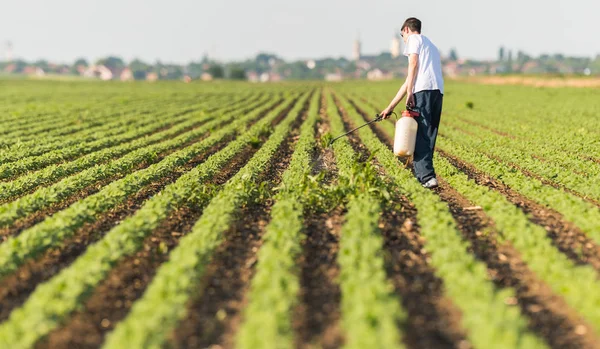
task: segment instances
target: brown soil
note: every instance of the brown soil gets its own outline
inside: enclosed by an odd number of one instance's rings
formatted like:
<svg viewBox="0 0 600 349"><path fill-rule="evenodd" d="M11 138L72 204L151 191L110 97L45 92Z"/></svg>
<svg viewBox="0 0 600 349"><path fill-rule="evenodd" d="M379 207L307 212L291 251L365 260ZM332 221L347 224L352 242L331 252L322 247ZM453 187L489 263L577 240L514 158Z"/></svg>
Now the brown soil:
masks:
<svg viewBox="0 0 600 349"><path fill-rule="evenodd" d="M458 348L463 349L471 347L461 326L461 313L451 301L443 295L443 281L435 275L435 271L428 261L430 258L424 248L424 239L420 236L416 208L399 192L397 187L390 184L390 191L393 196L392 203L384 207L379 226L382 230L386 255L386 271L396 290L401 297L403 307L408 313L408 319L402 325L405 343L410 347L417 348ZM353 134L352 141L361 153L363 158L368 158L368 152L364 146L360 147L358 136ZM390 140L377 126L371 125L380 140L389 144ZM381 165L374 161L375 166L382 178L387 178ZM347 128L352 126L346 114L342 113ZM366 114L353 103L355 109L366 119Z"/></svg>
<svg viewBox="0 0 600 349"><path fill-rule="evenodd" d="M513 139L517 139L517 137L511 134L494 129L493 128L482 123L477 122L466 119L459 116L453 115L452 117L462 121L473 126L479 127L501 136Z"/></svg>
<svg viewBox="0 0 600 349"><path fill-rule="evenodd" d="M120 174L109 178L83 189L78 193L69 198L61 202L40 210L28 216L16 221L8 227L0 227L0 243L4 241L10 236L16 236L22 231L38 223L47 217L70 206L71 204L97 192L105 185L118 179L122 178L125 173ZM133 172L140 170L160 161L170 154L189 146L207 137L210 132L190 141L179 147L160 154L151 162L143 162L130 172ZM271 108L259 114L260 115L247 123L248 127L250 127L263 117L271 110L275 108L284 101L279 99L279 102ZM271 124L276 125L291 108L291 105L275 119ZM227 137L228 141L233 137ZM220 144L223 145L222 141Z"/></svg>
<svg viewBox="0 0 600 349"><path fill-rule="evenodd" d="M86 302L83 310L75 313L68 323L51 332L48 337L37 345L38 348L96 348L100 346L106 333L114 328L114 325L126 316L135 300L141 296L154 276L157 269L162 263L168 259L168 254L178 243L180 238L189 232L195 222L202 212L200 205L182 207L171 213L167 219L149 236L145 240L141 249L135 255L126 257L118 263L92 293L90 297ZM211 180L210 184L218 186L223 184L243 167L257 150L249 146L221 171L218 176Z"/></svg>
<svg viewBox="0 0 600 349"><path fill-rule="evenodd" d="M304 228L305 238L302 242L302 253L298 258L297 264L300 269L300 280L299 303L294 310L293 321L297 348L339 348L343 343L342 331L339 327L341 291L336 280L339 274L339 267L337 263L337 254L339 247L339 234L345 212L342 207L338 207L330 212L320 213L305 209ZM337 179L337 168L332 148L323 149L319 141L314 155L321 159L322 164L317 168L318 172L326 171L323 181L323 185L329 185ZM317 126L317 136L319 140L326 132L330 132L329 119L326 112L326 101L323 94L320 103L320 113L321 119Z"/></svg>
<svg viewBox="0 0 600 349"><path fill-rule="evenodd" d="M72 237L67 239L61 246L47 250L40 257L28 260L14 273L6 277L0 281L0 321L7 319L13 309L21 305L39 284L47 280L69 265L80 255L85 251L88 246L102 238L108 231L122 220L131 215L143 205L144 201L159 192L168 184L173 182L183 174L204 161L207 157L216 152L226 144L228 140L225 140L208 151L200 155L184 166L177 169L171 174L162 178L146 187L125 202L113 209L101 215L95 222L84 224Z"/></svg>
<svg viewBox="0 0 600 349"><path fill-rule="evenodd" d="M339 248L339 236L345 212L340 206L330 212L318 213L307 212L304 223L306 237L302 244L302 253L297 263L301 271L299 298L300 302L294 311L294 321L293 325L296 335L296 347L305 349L314 348L321 348L325 349L342 347L344 338L339 324L341 314L340 309L341 292L337 280L339 273L339 267L337 263L337 255Z"/></svg>
<svg viewBox="0 0 600 349"><path fill-rule="evenodd" d="M0 205L17 199L26 195L30 194L43 187L47 187L65 178L66 177L60 177L44 183L33 188L23 193L12 197L8 199L0 199ZM190 131L201 126L210 120L206 120L198 121L197 123L178 132L168 137L171 139ZM106 164L112 162L113 160L129 154L129 152L122 155L115 157L105 159L95 164L96 165ZM161 128L160 130L156 130L149 134L143 136L141 137L146 137L159 132L165 130L175 125L172 125ZM159 143L165 140L156 140L148 144L147 146ZM69 174L68 176L73 176L80 171ZM103 181L100 183L106 183L101 186L103 186L110 182ZM222 123L215 127L217 128L222 126ZM197 140L193 141L197 143Z"/></svg>
<svg viewBox="0 0 600 349"><path fill-rule="evenodd" d="M126 141L123 141L109 145L104 145L91 152L69 156L69 157L62 158L56 162L47 164L33 170L33 171L37 171L45 168L51 165L64 163L75 160L88 154L106 149L115 146L134 141L141 138L147 137L159 132L164 131L185 121L186 120L179 120L168 125L163 126L145 134L136 137ZM4 178L0 181L10 181L15 179L24 173L22 172L8 178ZM196 109L190 109L183 112L175 114L174 116L180 116L193 111ZM6 163L14 162L10 161ZM204 123L205 121L201 122Z"/></svg>
<svg viewBox="0 0 600 349"><path fill-rule="evenodd" d="M527 214L529 219L534 223L544 227L555 246L577 264L589 264L600 272L600 246L590 239L587 235L571 222L569 222L558 212L535 202L523 196L496 179L486 175L475 168L444 151L438 149L438 152L448 160L453 165L466 174L479 185L484 185L497 191L504 195L508 200Z"/></svg>
<svg viewBox="0 0 600 349"><path fill-rule="evenodd" d="M441 186L436 190L442 199L449 204L450 211L463 235L471 244L472 253L487 264L489 275L498 287L513 287L516 292L516 299L506 299L507 304L518 304L521 310L529 319L529 328L549 343L552 348L597 348L598 338L592 332L590 326L571 309L567 305L563 299L552 292L550 288L533 273L522 260L518 252L509 244L499 244L496 238L496 233L493 221L481 210L467 210L463 209L474 205L444 182L440 180Z"/></svg>
<svg viewBox="0 0 600 349"><path fill-rule="evenodd" d="M151 161L145 161L139 164L130 171L123 172L100 181L89 186L60 202L44 208L16 221L11 226L0 228L0 238L4 241L10 236L14 236L40 222L49 216L68 207L74 203L81 200L86 197L96 193L109 183L121 179L126 175L145 168L160 161L170 154L171 154L201 140L207 136L207 134L192 140L177 148L159 154L156 158Z"/></svg>
<svg viewBox="0 0 600 349"><path fill-rule="evenodd" d="M126 316L134 301L140 297L153 277L157 269L168 257L168 251L175 247L182 236L187 233L200 215L202 211L199 207L182 207L171 214L143 243L144 248L134 255L124 258L110 272L103 282L92 292L83 309L75 314L65 325L52 331L38 346L55 348L64 347L98 347L102 342L106 333L113 328L115 324ZM258 149L248 146L209 182L217 187L223 184L243 167ZM204 155L203 159L185 166L178 171L180 175L188 171L222 148L227 143L225 141ZM265 111L256 119L249 123L253 124L269 111ZM281 119L281 114L274 122Z"/></svg>
<svg viewBox="0 0 600 349"><path fill-rule="evenodd" d="M326 113L326 102L325 95L321 94L319 109L320 118L315 127L315 132L317 140L317 145L312 158L312 174L314 175L319 173L325 171L326 178L324 179L326 183L330 183L337 175L337 168L335 164L335 156L332 147L330 146L323 149L321 142L323 136L327 133L331 133L330 125Z"/></svg>
<svg viewBox="0 0 600 349"><path fill-rule="evenodd" d="M235 335L242 321L241 313L248 301L246 296L257 260L256 254L262 243L262 236L270 217L271 199L264 199L259 202L249 202L240 209L239 217L224 234L224 241L217 249L200 282L199 293L189 302L185 318L175 330L167 347L178 348L203 348L208 347L233 348L235 344ZM310 97L304 104L299 116L292 124L290 134L275 153L274 159L270 162L262 175L257 179L257 183L267 182L271 190L280 183L282 173L288 167L299 132L300 125L306 118L306 113ZM291 110L291 106L280 115L281 119Z"/></svg>

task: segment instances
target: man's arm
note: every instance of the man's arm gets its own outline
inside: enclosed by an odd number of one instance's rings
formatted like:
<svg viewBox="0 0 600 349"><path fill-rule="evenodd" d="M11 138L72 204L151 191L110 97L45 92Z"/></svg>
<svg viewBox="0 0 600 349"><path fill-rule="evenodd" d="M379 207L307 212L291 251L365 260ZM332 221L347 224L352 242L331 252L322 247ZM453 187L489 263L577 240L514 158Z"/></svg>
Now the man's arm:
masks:
<svg viewBox="0 0 600 349"><path fill-rule="evenodd" d="M406 94L407 89L406 85L406 81L401 87L394 98L393 99L390 103L389 106L380 113L383 117L385 119L389 116L394 109L400 102L404 97Z"/></svg>
<svg viewBox="0 0 600 349"><path fill-rule="evenodd" d="M413 90L414 92L414 85L416 78L418 70L418 54L414 53L409 55L408 75L405 84L407 88L407 96L406 105L413 108L415 104L414 99Z"/></svg>
<svg viewBox="0 0 600 349"><path fill-rule="evenodd" d="M382 115L385 120L405 96L407 94L407 106L414 107L414 98L413 94L414 86L418 70L418 54L409 54L409 61L408 72L406 80L399 90L396 95L390 103L388 107L382 111L380 115Z"/></svg>

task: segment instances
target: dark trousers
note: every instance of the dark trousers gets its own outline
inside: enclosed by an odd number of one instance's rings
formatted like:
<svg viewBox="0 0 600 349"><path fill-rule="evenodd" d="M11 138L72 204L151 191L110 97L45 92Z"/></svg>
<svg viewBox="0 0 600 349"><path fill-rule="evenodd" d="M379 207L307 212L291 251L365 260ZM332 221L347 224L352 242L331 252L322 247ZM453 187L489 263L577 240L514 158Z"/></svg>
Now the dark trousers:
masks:
<svg viewBox="0 0 600 349"><path fill-rule="evenodd" d="M416 108L420 113L420 117L416 118L418 124L418 128L414 153L413 160L414 171L417 178L422 184L436 176L433 164L433 154L441 116L443 98L443 94L438 90L426 90L414 93Z"/></svg>

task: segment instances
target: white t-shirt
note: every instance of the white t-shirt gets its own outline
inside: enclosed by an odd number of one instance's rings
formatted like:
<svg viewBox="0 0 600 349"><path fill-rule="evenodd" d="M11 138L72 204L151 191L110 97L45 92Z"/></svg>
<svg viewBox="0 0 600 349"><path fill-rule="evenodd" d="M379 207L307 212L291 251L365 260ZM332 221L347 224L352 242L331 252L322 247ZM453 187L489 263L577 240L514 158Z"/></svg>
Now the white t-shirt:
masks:
<svg viewBox="0 0 600 349"><path fill-rule="evenodd" d="M413 94L414 93L425 90L439 90L443 95L444 83L442 73L441 58L437 48L426 36L419 34L413 34L409 36L404 49L404 55L407 56L414 53L418 54L418 71L415 81Z"/></svg>

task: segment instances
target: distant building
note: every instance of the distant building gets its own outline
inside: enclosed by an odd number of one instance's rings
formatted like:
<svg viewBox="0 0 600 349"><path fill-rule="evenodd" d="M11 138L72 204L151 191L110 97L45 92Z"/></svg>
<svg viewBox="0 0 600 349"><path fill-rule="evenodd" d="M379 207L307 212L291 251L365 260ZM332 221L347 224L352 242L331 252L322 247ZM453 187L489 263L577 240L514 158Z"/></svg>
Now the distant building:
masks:
<svg viewBox="0 0 600 349"><path fill-rule="evenodd" d="M342 81L343 79L343 77L341 73L337 72L338 73L329 73L324 76L324 79L327 81Z"/></svg>
<svg viewBox="0 0 600 349"><path fill-rule="evenodd" d="M113 79L113 73L110 69L103 65L93 65L88 67L84 70L84 71L82 75L85 77L92 78L98 78L102 80L109 80Z"/></svg>
<svg viewBox="0 0 600 349"><path fill-rule="evenodd" d="M377 68L376 69L370 70L367 74L367 79L370 80L388 80L393 79L393 74L387 71Z"/></svg>
<svg viewBox="0 0 600 349"><path fill-rule="evenodd" d="M146 75L146 81L153 82L157 80L158 80L158 74L155 72L151 72Z"/></svg>
<svg viewBox="0 0 600 349"><path fill-rule="evenodd" d="M200 79L203 81L211 81L213 80L213 76L209 73L205 72L201 74Z"/></svg>
<svg viewBox="0 0 600 349"><path fill-rule="evenodd" d="M361 43L359 39L358 38L354 41L352 55L354 61L356 61L360 60L361 56Z"/></svg>
<svg viewBox="0 0 600 349"><path fill-rule="evenodd" d="M120 74L120 80L123 81L133 81L134 79L133 73L130 68L125 68Z"/></svg>
<svg viewBox="0 0 600 349"><path fill-rule="evenodd" d="M390 52L392 57L394 58L398 58L401 54L401 43L400 39L398 35L395 35L392 39L391 43Z"/></svg>

